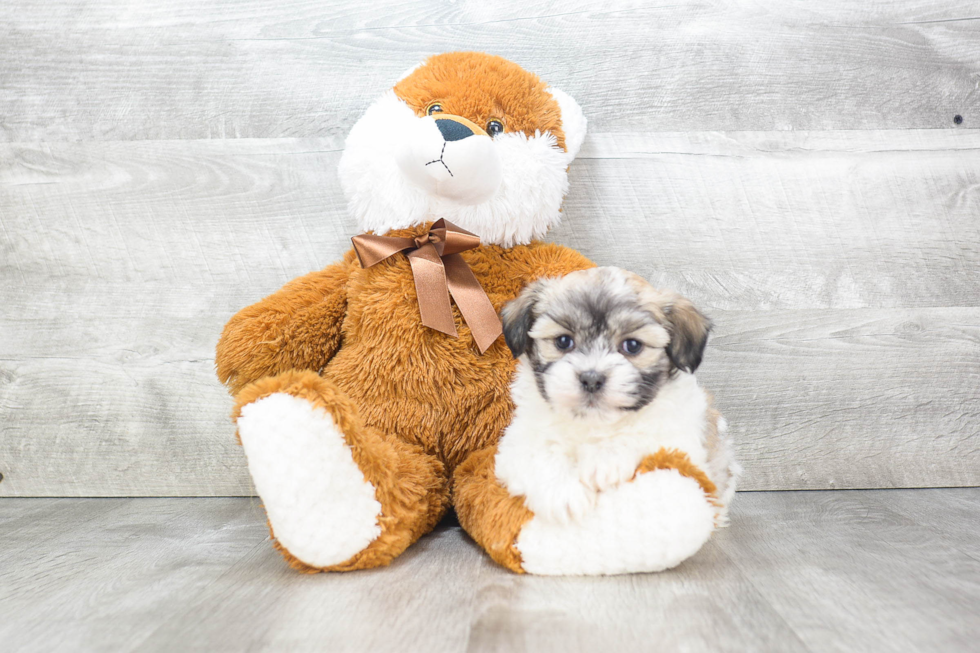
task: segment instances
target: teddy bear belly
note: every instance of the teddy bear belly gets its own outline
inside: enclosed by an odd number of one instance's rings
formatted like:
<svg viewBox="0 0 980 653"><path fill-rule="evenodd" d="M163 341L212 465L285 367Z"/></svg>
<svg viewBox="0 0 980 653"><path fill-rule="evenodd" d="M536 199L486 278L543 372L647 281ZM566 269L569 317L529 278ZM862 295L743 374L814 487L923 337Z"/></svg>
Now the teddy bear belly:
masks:
<svg viewBox="0 0 980 653"><path fill-rule="evenodd" d="M409 358L400 352L389 357L398 361L395 369L388 369L389 360L373 365L363 351L378 351L386 346L374 339L360 347L344 348L320 374L332 381L354 401L365 424L377 428L385 435L393 435L420 446L446 463L449 471L464 460L471 451L494 444L509 421L512 410L507 389L514 365L508 351L506 359L498 349L503 343L496 344L477 360L477 354L468 350L446 354L446 350L419 342ZM433 361L438 361L438 369L433 369Z"/></svg>
<svg viewBox="0 0 980 653"><path fill-rule="evenodd" d="M577 520L563 523L535 516L523 527L516 541L524 570L530 573L546 575L606 575L639 572L652 572L672 568L698 551L714 529L715 510L696 481L673 470L658 470L640 475L633 481L599 494L595 508Z"/></svg>

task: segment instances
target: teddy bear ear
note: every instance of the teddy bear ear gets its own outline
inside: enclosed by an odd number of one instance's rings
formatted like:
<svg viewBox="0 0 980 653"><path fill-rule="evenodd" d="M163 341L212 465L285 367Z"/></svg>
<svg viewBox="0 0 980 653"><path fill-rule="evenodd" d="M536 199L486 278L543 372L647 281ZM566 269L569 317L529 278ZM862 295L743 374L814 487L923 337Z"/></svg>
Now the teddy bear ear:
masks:
<svg viewBox="0 0 980 653"><path fill-rule="evenodd" d="M565 136L565 146L570 162L576 157L585 138L587 121L579 105L571 96L557 88L551 87L546 89L560 105L562 126Z"/></svg>
<svg viewBox="0 0 980 653"><path fill-rule="evenodd" d="M423 66L425 62L423 61L416 64L410 68L404 71L396 80L396 84L406 78L414 72L419 68Z"/></svg>

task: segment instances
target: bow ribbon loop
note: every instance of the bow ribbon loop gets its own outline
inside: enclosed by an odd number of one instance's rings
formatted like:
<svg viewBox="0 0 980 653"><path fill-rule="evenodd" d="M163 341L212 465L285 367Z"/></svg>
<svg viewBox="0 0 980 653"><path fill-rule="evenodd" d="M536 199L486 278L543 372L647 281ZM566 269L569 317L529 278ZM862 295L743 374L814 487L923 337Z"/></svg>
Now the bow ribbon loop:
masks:
<svg viewBox="0 0 980 653"><path fill-rule="evenodd" d="M418 298L421 320L424 325L457 338L450 300L451 293L482 355L502 333L502 325L492 304L470 268L459 253L480 246L479 237L441 218L432 225L428 232L413 238L394 237L362 234L352 238L354 249L363 268L368 268L400 252L405 252L410 262Z"/></svg>

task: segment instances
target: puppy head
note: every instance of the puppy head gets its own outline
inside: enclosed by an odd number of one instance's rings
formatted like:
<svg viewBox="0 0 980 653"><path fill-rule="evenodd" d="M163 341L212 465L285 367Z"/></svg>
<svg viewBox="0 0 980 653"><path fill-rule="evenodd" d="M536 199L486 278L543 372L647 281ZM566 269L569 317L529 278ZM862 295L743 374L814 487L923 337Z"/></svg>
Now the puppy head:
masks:
<svg viewBox="0 0 980 653"><path fill-rule="evenodd" d="M433 56L402 78L392 90L372 105L350 132L339 168L349 207L364 229L379 233L412 226L442 217L480 236L484 243L510 246L542 237L560 218L560 206L567 188L567 168L585 137L585 117L570 96L548 86L535 75L502 58L481 53L457 52Z"/></svg>
<svg viewBox="0 0 980 653"><path fill-rule="evenodd" d="M524 356L533 371L541 396L556 409L578 417L593 416L613 418L624 411L636 411L650 403L664 382L677 370L693 373L700 364L711 322L686 299L675 293L655 289L638 276L618 268L606 267L574 272L563 277L542 279L531 284L502 310L505 340L515 357Z"/></svg>

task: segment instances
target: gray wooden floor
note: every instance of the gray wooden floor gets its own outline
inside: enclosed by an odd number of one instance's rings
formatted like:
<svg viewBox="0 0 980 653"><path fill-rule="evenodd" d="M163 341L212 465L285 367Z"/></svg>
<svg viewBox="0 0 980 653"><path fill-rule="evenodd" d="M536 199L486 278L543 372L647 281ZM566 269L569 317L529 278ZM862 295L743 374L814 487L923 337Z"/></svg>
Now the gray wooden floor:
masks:
<svg viewBox="0 0 980 653"><path fill-rule="evenodd" d="M975 651L980 637L980 489L904 490L740 493L731 525L679 569L660 574L590 579L520 577L499 569L452 523L445 523L386 569L348 574L307 576L289 570L269 545L261 506L249 498L0 499L0 640L5 651L94 650L554 651L625 650L701 651Z"/></svg>

